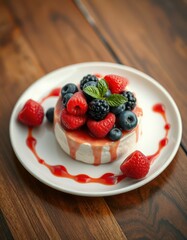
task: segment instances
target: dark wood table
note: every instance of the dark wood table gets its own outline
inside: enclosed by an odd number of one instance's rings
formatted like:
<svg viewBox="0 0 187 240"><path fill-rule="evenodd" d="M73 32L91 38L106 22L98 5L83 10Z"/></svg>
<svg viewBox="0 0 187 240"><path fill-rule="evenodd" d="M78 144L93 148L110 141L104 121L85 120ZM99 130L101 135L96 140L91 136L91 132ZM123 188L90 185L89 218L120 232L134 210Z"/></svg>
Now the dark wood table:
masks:
<svg viewBox="0 0 187 240"><path fill-rule="evenodd" d="M28 1L18 0L2 0L0 4L0 155L1 164L0 171L0 201L1 205L0 220L0 239L125 239L187 239L187 159L186 155L187 145L187 113L186 109L187 75L187 2L183 0L115 0L72 1L64 0L45 1L37 0ZM82 197L70 195L53 189L38 181L25 170L16 157L10 143L9 132L9 122L12 110L19 97L29 86L47 73L55 69L75 63L97 61L115 62L133 67L152 76L167 89L176 102L181 113L183 124L183 131L182 140L178 151L174 159L164 172L151 182L142 187L127 193L108 197Z"/></svg>

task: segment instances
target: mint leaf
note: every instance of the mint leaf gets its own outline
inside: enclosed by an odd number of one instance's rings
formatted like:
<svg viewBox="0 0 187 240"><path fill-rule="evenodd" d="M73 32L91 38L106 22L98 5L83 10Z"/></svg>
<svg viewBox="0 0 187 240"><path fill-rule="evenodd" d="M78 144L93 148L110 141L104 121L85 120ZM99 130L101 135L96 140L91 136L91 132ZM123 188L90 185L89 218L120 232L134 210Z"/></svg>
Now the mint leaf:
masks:
<svg viewBox="0 0 187 240"><path fill-rule="evenodd" d="M103 79L102 79L98 81L98 85L97 86L99 90L101 97L103 97L107 91L108 90L108 86L105 80Z"/></svg>
<svg viewBox="0 0 187 240"><path fill-rule="evenodd" d="M109 105L109 106L114 107L116 107L120 105L125 103L126 101L127 103L127 98L126 98L123 96L119 94L113 94L111 95L107 98L105 99Z"/></svg>
<svg viewBox="0 0 187 240"><path fill-rule="evenodd" d="M95 86L88 86L82 90L84 91L84 92L90 96L94 98L101 98L101 95L98 88Z"/></svg>

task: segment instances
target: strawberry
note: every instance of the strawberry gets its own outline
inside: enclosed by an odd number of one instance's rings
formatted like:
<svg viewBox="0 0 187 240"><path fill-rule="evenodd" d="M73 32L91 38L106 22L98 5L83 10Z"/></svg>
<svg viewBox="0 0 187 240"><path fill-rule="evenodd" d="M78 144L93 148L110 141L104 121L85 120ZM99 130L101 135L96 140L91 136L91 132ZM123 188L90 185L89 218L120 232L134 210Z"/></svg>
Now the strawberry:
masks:
<svg viewBox="0 0 187 240"><path fill-rule="evenodd" d="M74 93L72 97L71 97L67 103L67 111L71 114L77 116L84 115L86 112L88 108L88 105L85 97L83 93L81 92L77 92L75 93Z"/></svg>
<svg viewBox="0 0 187 240"><path fill-rule="evenodd" d="M21 110L18 115L18 120L25 125L33 127L41 125L44 117L44 110L42 106L37 102L31 99L29 99L25 104Z"/></svg>
<svg viewBox="0 0 187 240"><path fill-rule="evenodd" d="M125 78L124 77L112 74L108 75L107 74L104 78L105 80L108 84L108 86L110 90L112 93L116 93L118 94L122 92L122 90L123 92L125 88L128 83L128 80Z"/></svg>
<svg viewBox="0 0 187 240"><path fill-rule="evenodd" d="M149 171L150 167L150 162L146 156L141 152L137 150L136 150L126 158L124 162L121 164L120 168L123 173L128 177L136 179L139 179L145 177Z"/></svg>
<svg viewBox="0 0 187 240"><path fill-rule="evenodd" d="M61 122L64 127L70 130L74 130L80 127L85 124L86 120L86 115L76 116L69 113L65 107L62 111L61 116Z"/></svg>
<svg viewBox="0 0 187 240"><path fill-rule="evenodd" d="M87 125L90 131L94 136L98 138L102 138L106 136L112 128L114 125L116 117L115 116L113 113L108 113L106 117L102 120L98 121L91 119L90 118L87 122Z"/></svg>

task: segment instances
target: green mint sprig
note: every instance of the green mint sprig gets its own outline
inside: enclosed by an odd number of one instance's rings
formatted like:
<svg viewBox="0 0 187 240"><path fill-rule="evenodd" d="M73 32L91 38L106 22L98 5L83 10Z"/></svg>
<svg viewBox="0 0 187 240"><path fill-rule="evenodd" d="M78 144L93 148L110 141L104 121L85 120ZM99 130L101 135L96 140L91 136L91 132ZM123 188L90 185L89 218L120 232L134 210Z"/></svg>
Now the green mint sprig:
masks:
<svg viewBox="0 0 187 240"><path fill-rule="evenodd" d="M96 88L96 86L88 86L82 90L90 96L96 99L102 99L106 100L110 107L116 107L127 102L127 97L126 99L123 95L117 94L112 94L108 97L105 97L105 95L109 88L108 89L108 85L104 79L100 79Z"/></svg>

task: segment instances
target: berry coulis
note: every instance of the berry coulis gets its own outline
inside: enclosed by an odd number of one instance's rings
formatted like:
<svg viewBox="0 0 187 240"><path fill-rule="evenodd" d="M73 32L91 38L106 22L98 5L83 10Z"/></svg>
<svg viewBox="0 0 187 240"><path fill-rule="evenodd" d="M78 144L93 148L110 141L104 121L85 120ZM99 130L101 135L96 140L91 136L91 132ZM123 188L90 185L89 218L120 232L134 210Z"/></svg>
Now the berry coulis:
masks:
<svg viewBox="0 0 187 240"><path fill-rule="evenodd" d="M33 129L32 127L28 127L28 134L26 140L27 147L29 148L34 155L38 162L48 168L49 170L54 176L59 177L71 179L79 183L98 183L106 185L114 185L118 183L126 177L124 174L115 175L114 173L106 173L101 176L97 178L94 178L90 176L85 174L81 174L73 175L69 173L65 166L61 165L51 165L45 162L45 160L41 159L36 150L37 139L33 136ZM152 110L157 113L158 113L163 117L165 124L164 126L165 134L164 138L159 141L158 147L157 151L153 154L148 156L147 157L151 164L153 163L153 162L158 156L163 148L167 145L168 141L168 140L167 136L170 129L170 125L167 120L165 108L163 104L159 103L153 106ZM59 96L60 90L60 88L55 88L46 96L42 99L40 103L42 103L47 99L51 97L55 97ZM73 149L71 155L73 156L75 153L75 149ZM97 152L98 156L98 160L100 157L100 152ZM110 151L114 151L114 153L110 153L115 155L115 149ZM88 138L88 133L87 136Z"/></svg>

